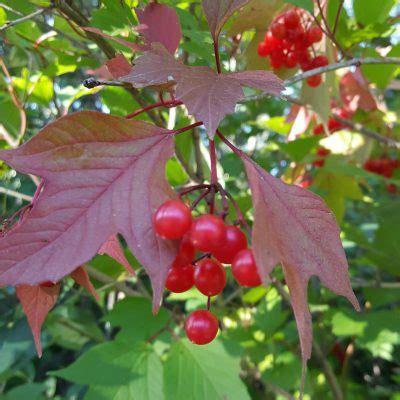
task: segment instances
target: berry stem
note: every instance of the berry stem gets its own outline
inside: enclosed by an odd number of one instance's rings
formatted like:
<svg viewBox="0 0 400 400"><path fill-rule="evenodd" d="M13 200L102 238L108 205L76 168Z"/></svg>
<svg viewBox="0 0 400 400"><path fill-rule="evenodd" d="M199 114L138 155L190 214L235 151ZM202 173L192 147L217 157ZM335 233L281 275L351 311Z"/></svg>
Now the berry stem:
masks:
<svg viewBox="0 0 400 400"><path fill-rule="evenodd" d="M207 301L207 310L210 311L211 305L211 298L212 297L208 296Z"/></svg>
<svg viewBox="0 0 400 400"><path fill-rule="evenodd" d="M208 184L200 184L192 186L186 188L179 193L180 198L181 198L186 195L194 191L204 189L210 189L210 185Z"/></svg>
<svg viewBox="0 0 400 400"><path fill-rule="evenodd" d="M214 41L214 51L216 63L217 70L218 74L221 74L222 72L220 59L219 48L218 39L217 39L215 40Z"/></svg>
<svg viewBox="0 0 400 400"><path fill-rule="evenodd" d="M230 201L235 210L236 216L237 216L237 220L246 230L250 237L251 235L251 229L244 217L238 204L232 195L223 189L221 185L219 183L218 185L218 189L221 194L222 195L227 197Z"/></svg>
<svg viewBox="0 0 400 400"><path fill-rule="evenodd" d="M231 143L218 129L216 132L218 136L233 152L240 157L242 157L243 156L243 152Z"/></svg>
<svg viewBox="0 0 400 400"><path fill-rule="evenodd" d="M211 189L207 188L209 189L206 190L197 197L192 204L190 208L192 212L200 202L203 199L210 193Z"/></svg>
<svg viewBox="0 0 400 400"><path fill-rule="evenodd" d="M191 124L185 127L178 129L177 129L171 132L175 135L179 135L178 134L185 132L194 128L198 126L204 125L203 124L203 122L198 122Z"/></svg>
<svg viewBox="0 0 400 400"><path fill-rule="evenodd" d="M175 100L171 100L165 101L164 100L158 102L139 109L132 113L128 114L125 118L130 119L150 110L160 107L167 107L169 108L178 106L184 104L180 101Z"/></svg>
<svg viewBox="0 0 400 400"><path fill-rule="evenodd" d="M217 169L217 159L215 146L215 142L214 140L210 140L210 178L211 187L210 194L211 192L210 205L210 214L214 214L215 206L215 201L216 185L218 184Z"/></svg>

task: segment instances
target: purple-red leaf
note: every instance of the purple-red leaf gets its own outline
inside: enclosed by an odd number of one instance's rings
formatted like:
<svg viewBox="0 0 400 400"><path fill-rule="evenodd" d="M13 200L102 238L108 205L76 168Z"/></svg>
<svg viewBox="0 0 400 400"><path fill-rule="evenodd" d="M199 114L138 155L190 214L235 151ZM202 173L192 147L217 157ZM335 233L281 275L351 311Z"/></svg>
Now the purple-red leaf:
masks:
<svg viewBox="0 0 400 400"><path fill-rule="evenodd" d="M160 44L158 43L152 45L152 50L148 51L142 56L134 60L135 64L133 70L128 74L120 78L121 81L131 83L134 87L139 88L150 86L159 86L163 87L167 85L171 86L176 83L176 79L186 72L187 67L177 60Z"/></svg>
<svg viewBox="0 0 400 400"><path fill-rule="evenodd" d="M182 35L178 15L174 9L164 4L150 3L143 9L135 9L140 25L135 29L143 35L146 45L146 49L150 48L152 43L158 42L164 45L167 50L171 53L174 54L178 47Z"/></svg>
<svg viewBox="0 0 400 400"><path fill-rule="evenodd" d="M340 80L340 95L343 103L347 108L353 112L359 109L366 111L373 111L377 109L377 105L376 101L370 91L367 82L358 68L354 73L350 72L346 73Z"/></svg>
<svg viewBox="0 0 400 400"><path fill-rule="evenodd" d="M132 66L128 61L122 54L118 54L117 56L105 62L106 65L108 70L112 76L116 79L120 78L121 77L130 73L132 69Z"/></svg>
<svg viewBox="0 0 400 400"><path fill-rule="evenodd" d="M38 356L41 357L42 353L42 349L40 335L42 325L48 313L53 307L57 301L61 286L59 283L52 286L45 286L37 285L33 286L27 285L20 285L16 287L16 294L26 315L30 327L33 335Z"/></svg>
<svg viewBox="0 0 400 400"><path fill-rule="evenodd" d="M276 75L271 72L262 70L251 70L247 71L239 72L228 74L231 79L233 79L242 85L256 89L261 90L265 93L273 95L278 96L284 88L283 83Z"/></svg>
<svg viewBox="0 0 400 400"><path fill-rule="evenodd" d="M85 268L81 266L74 270L71 274L71 278L78 284L83 287L90 293L91 293L96 300L99 300L99 296L94 287Z"/></svg>
<svg viewBox="0 0 400 400"><path fill-rule="evenodd" d="M135 275L135 272L126 258L120 243L117 236L113 234L108 239L101 247L97 253L101 255L106 254L114 259L123 266L124 266L130 275Z"/></svg>
<svg viewBox="0 0 400 400"><path fill-rule="evenodd" d="M161 302L166 273L176 254L176 244L157 237L153 229L152 216L159 205L175 195L165 179L165 162L173 155L174 141L170 131L138 121L132 121L95 112L85 111L63 117L46 127L36 136L20 148L0 152L0 157L18 171L41 176L45 181L43 190L24 219L0 239L0 285L36 284L47 280L56 282L93 257L112 234L121 233L135 256L143 265L151 279L154 293L154 309L158 308Z"/></svg>
<svg viewBox="0 0 400 400"><path fill-rule="evenodd" d="M246 4L250 0L202 0L202 5L212 36L216 42L221 31L223 26L231 15L238 9Z"/></svg>
<svg viewBox="0 0 400 400"><path fill-rule="evenodd" d="M189 67L176 60L161 44L154 44L152 50L135 60L134 69L127 75L120 78L120 80L131 84L137 88L149 86L170 88L176 83L175 98L183 102L190 113L199 121L203 121L205 127L210 138L214 137L216 129L223 118L234 111L236 103L243 98L243 91L242 86L247 86L261 90L266 93L277 95L283 90L283 82L271 72L263 71L249 71L234 73L218 74L209 67Z"/></svg>
<svg viewBox="0 0 400 400"><path fill-rule="evenodd" d="M292 304L299 332L303 361L310 359L312 344L312 331L311 316L308 308L307 297L307 285L311 276L316 275L326 287L338 294L347 297L358 311L359 305L350 285L347 262L340 238L340 232L334 216L320 197L300 187L285 184L280 180L272 176L247 157L243 156L244 162L252 193L254 213L253 235L252 240L254 254L263 282L268 282L270 273L276 264L280 262L283 267L286 282L289 288Z"/></svg>

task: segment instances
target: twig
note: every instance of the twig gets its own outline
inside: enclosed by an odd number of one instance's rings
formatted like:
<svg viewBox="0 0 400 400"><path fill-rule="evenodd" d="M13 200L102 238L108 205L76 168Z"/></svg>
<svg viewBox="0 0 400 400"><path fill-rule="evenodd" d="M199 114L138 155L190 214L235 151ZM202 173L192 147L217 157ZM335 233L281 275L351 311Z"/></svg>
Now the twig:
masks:
<svg viewBox="0 0 400 400"><path fill-rule="evenodd" d="M0 188L0 193L2 193L6 195L11 196L15 198L29 202L31 202L32 198L32 196L20 193L13 190L1 187Z"/></svg>
<svg viewBox="0 0 400 400"><path fill-rule="evenodd" d="M344 0L341 0L340 4L339 5L335 20L334 25L332 32L332 35L336 37L336 33L340 17L343 8L344 2Z"/></svg>
<svg viewBox="0 0 400 400"><path fill-rule="evenodd" d="M295 76L284 81L284 85L288 86L311 77L319 74L336 70L353 66L369 65L390 64L400 64L400 58L395 57L379 58L368 57L366 58L354 58L350 60L345 61L328 65L323 67L317 68L295 75Z"/></svg>
<svg viewBox="0 0 400 400"><path fill-rule="evenodd" d="M400 149L400 142L397 141L389 137L381 135L365 127L361 124L353 121L341 118L334 114L333 113L332 118L341 123L366 136L374 139L383 143L384 143L390 147L397 148L395 149Z"/></svg>
<svg viewBox="0 0 400 400"><path fill-rule="evenodd" d="M342 390L335 375L331 365L327 360L318 342L314 338L313 343L313 347L314 353L320 364L323 370L327 380L332 390L335 400L344 400L344 395Z"/></svg>
<svg viewBox="0 0 400 400"><path fill-rule="evenodd" d="M24 16L20 18L10 21L6 23L2 26L0 28L0 32L2 32L9 28L14 26L18 24L34 18L35 17L47 11L48 9L49 8L45 8L37 10L36 11L30 14Z"/></svg>
<svg viewBox="0 0 400 400"><path fill-rule="evenodd" d="M313 342L314 355L318 360L320 364L334 395L335 400L344 400L344 396L342 390L334 373L331 366L324 355L318 342L314 337ZM282 284L278 279L272 278L271 280L278 292L286 303L287 303L291 306L290 296L285 290Z"/></svg>
<svg viewBox="0 0 400 400"><path fill-rule="evenodd" d="M105 284L114 286L117 290L122 292L128 296L131 297L138 296L142 296L142 294L141 293L130 288L123 282L121 282L115 281L115 279L89 266L86 266L87 271L90 276L91 277L96 280L100 282Z"/></svg>

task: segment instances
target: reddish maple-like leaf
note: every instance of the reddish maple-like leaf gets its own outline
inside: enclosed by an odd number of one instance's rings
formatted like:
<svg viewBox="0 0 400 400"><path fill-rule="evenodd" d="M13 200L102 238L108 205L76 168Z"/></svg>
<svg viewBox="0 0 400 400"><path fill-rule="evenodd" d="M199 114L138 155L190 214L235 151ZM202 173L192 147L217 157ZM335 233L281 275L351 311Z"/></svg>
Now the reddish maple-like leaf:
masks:
<svg viewBox="0 0 400 400"><path fill-rule="evenodd" d="M359 305L350 285L347 261L340 239L340 232L334 216L320 197L298 186L288 185L269 174L247 157L243 156L244 162L252 193L254 213L254 219L252 239L254 253L261 277L265 283L269 281L269 274L277 263L282 264L286 282L289 288L292 304L299 332L303 361L310 359L312 344L312 332L311 315L308 308L307 297L307 287L310 277L314 275L318 277L325 286L336 293L349 299L355 308L359 311Z"/></svg>
<svg viewBox="0 0 400 400"><path fill-rule="evenodd" d="M231 15L238 9L246 4L250 0L202 0L202 5L212 36L216 42L221 31L223 26Z"/></svg>
<svg viewBox="0 0 400 400"><path fill-rule="evenodd" d="M33 335L38 356L41 357L42 353L42 349L40 335L42 325L48 313L53 307L57 301L61 286L59 283L52 286L46 286L36 285L32 286L28 285L20 285L16 287L16 294L26 315L30 327Z"/></svg>
<svg viewBox="0 0 400 400"><path fill-rule="evenodd" d="M340 80L340 95L344 105L350 110L354 112L358 109L361 109L365 111L372 111L377 109L377 105L376 101L368 88L368 84L364 78L360 70L358 68L355 73L351 72L346 73Z"/></svg>
<svg viewBox="0 0 400 400"><path fill-rule="evenodd" d="M144 55L134 60L134 67L130 73L120 78L121 81L130 83L137 88L141 88L151 86L162 88L166 86L171 86L175 84L177 79L183 74L185 74L187 67L177 60L160 44L158 43L152 45L152 50L147 51Z"/></svg>
<svg viewBox="0 0 400 400"><path fill-rule="evenodd" d="M161 302L166 273L176 255L176 243L158 238L153 229L152 216L160 204L175 195L165 179L165 162L173 155L174 141L170 131L138 121L132 121L95 112L85 111L63 117L46 127L36 136L18 149L0 152L0 157L20 172L41 176L45 181L44 188L23 220L0 239L0 285L36 284L47 280L55 282L92 258L112 234L121 233L135 256L143 265L151 280L154 293L154 309L158 308Z"/></svg>
<svg viewBox="0 0 400 400"><path fill-rule="evenodd" d="M135 29L143 35L146 45L146 49L150 48L152 43L162 43L170 53L174 54L178 47L182 35L178 15L174 9L164 4L150 3L143 9L135 9L140 25Z"/></svg>
<svg viewBox="0 0 400 400"><path fill-rule="evenodd" d="M135 272L126 258L120 243L118 239L117 235L113 234L107 240L101 247L97 253L101 255L106 254L114 259L122 265L127 270L130 275L135 275Z"/></svg>
<svg viewBox="0 0 400 400"><path fill-rule="evenodd" d="M129 74L132 69L132 66L128 61L122 54L118 54L117 56L111 59L106 61L105 64L108 70L112 76L116 79L117 79L125 75Z"/></svg>
<svg viewBox="0 0 400 400"><path fill-rule="evenodd" d="M85 268L81 266L76 269L72 272L70 276L75 282L83 287L90 293L91 293L96 300L99 300L99 296L94 287Z"/></svg>
<svg viewBox="0 0 400 400"><path fill-rule="evenodd" d="M265 71L249 71L233 73L218 74L209 67L188 67L177 61L161 44L155 44L152 49L136 60L134 69L127 75L120 78L121 81L130 83L137 88L152 86L159 88L176 84L176 90L175 97L184 103L190 114L194 115L196 119L203 122L210 138L214 137L216 129L224 116L234 111L236 103L244 97L242 86L247 86L261 90L266 93L278 96L283 89L283 82L271 72Z"/></svg>

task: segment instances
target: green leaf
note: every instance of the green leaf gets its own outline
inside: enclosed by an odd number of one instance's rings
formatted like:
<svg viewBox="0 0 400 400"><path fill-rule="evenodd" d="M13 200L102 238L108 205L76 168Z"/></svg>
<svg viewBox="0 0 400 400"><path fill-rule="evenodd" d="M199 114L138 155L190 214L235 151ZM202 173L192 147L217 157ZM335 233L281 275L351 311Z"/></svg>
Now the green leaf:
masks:
<svg viewBox="0 0 400 400"><path fill-rule="evenodd" d="M147 299L138 297L129 297L117 303L112 311L109 312L103 319L110 322L113 327L121 327L122 329L117 338L126 338L133 342L148 339L167 324L170 317L167 311L162 307L156 316L152 312L152 308L151 301Z"/></svg>
<svg viewBox="0 0 400 400"><path fill-rule="evenodd" d="M0 25L4 25L7 20L7 15L4 9L5 8L0 7Z"/></svg>
<svg viewBox="0 0 400 400"><path fill-rule="evenodd" d="M215 341L206 346L197 346L184 339L174 344L165 365L164 372L165 392L166 400L220 400L224 399L235 400L245 400L250 399L249 395L244 384L239 377L240 371L240 360L229 355L219 341Z"/></svg>
<svg viewBox="0 0 400 400"><path fill-rule="evenodd" d="M302 138L285 143L278 142L278 146L286 153L288 154L290 158L294 161L299 162L304 159L305 156L309 154L311 150L315 147L320 140L320 137L316 136L311 137Z"/></svg>
<svg viewBox="0 0 400 400"><path fill-rule="evenodd" d="M255 315L255 319L256 323L266 335L266 340L269 340L282 323L284 322L287 317L287 312L282 312L282 300L276 289L273 288L269 291L264 300L258 305L257 310Z"/></svg>
<svg viewBox="0 0 400 400"><path fill-rule="evenodd" d="M385 89L393 79L400 69L399 66L388 64L390 65L372 65L362 66L361 68L367 79L373 83L374 83L381 89ZM393 47L391 51L387 55L387 57L400 57L400 45L398 45ZM367 57L381 57L374 49L368 48L363 56Z"/></svg>
<svg viewBox="0 0 400 400"><path fill-rule="evenodd" d="M331 112L330 107L330 96L327 82L328 81L324 80L318 87L314 88L307 85L306 81L303 81L302 87L301 98L303 103L309 104L312 108L319 116L321 120L325 123L327 123Z"/></svg>
<svg viewBox="0 0 400 400"><path fill-rule="evenodd" d="M4 395L0 395L0 400L45 400L46 398L44 392L46 388L43 383L28 383L16 387L9 391Z"/></svg>
<svg viewBox="0 0 400 400"><path fill-rule="evenodd" d="M322 169L319 172L314 181L314 185L327 193L324 198L328 206L331 208L339 222L343 219L345 212L345 199L359 200L363 200L363 194L357 181L353 176L328 172Z"/></svg>
<svg viewBox="0 0 400 400"><path fill-rule="evenodd" d="M368 253L368 257L376 262L379 268L383 269L400 277L400 248L398 240L400 236L400 201L398 200L393 202L383 203L377 211L379 226L375 234L375 238L372 247Z"/></svg>
<svg viewBox="0 0 400 400"><path fill-rule="evenodd" d="M304 9L312 14L313 14L314 10L314 4L312 0L285 0L286 2L294 5Z"/></svg>
<svg viewBox="0 0 400 400"><path fill-rule="evenodd" d="M58 306L53 312L49 314L46 320L46 329L51 334L53 341L62 346L63 347L74 350L80 350L88 341L93 341L98 343L104 340L102 332L95 322L92 315L87 311L73 307L72 304L68 306Z"/></svg>
<svg viewBox="0 0 400 400"><path fill-rule="evenodd" d="M400 343L400 338L398 334L400 327L400 320L398 317L398 309L391 311L386 311L370 312L362 314L338 312L332 317L332 323L333 333L338 336L355 336L358 344L367 349L375 356L391 360L395 345Z"/></svg>
<svg viewBox="0 0 400 400"><path fill-rule="evenodd" d="M144 400L163 399L162 390L162 363L149 344L141 343L134 345L127 342L117 341L99 345L94 347L82 355L76 362L64 369L51 373L54 375L73 382L90 385L86 399L117 400Z"/></svg>
<svg viewBox="0 0 400 400"><path fill-rule="evenodd" d="M396 0L354 0L353 5L355 16L358 22L364 25L372 24L376 22L383 22L389 15L390 11L396 3Z"/></svg>

